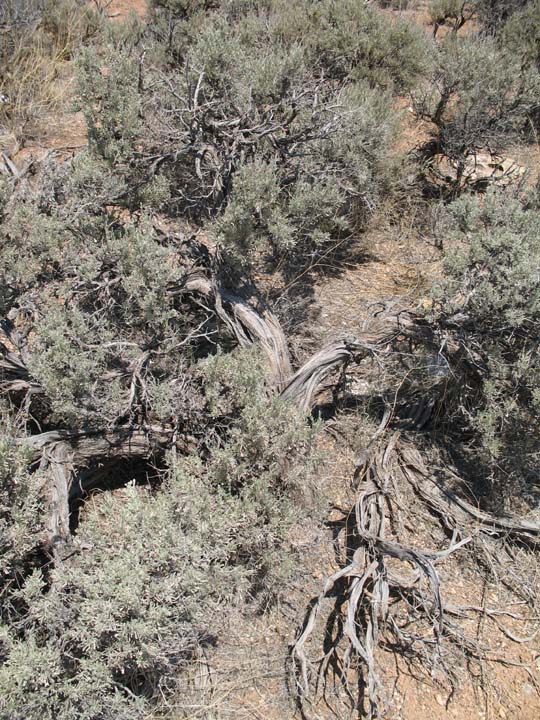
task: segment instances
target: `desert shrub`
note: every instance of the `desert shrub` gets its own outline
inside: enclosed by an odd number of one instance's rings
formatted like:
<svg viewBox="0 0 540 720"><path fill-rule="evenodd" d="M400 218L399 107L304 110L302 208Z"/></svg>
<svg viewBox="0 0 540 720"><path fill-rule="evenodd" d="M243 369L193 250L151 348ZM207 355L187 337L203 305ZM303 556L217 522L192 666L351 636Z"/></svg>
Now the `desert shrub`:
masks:
<svg viewBox="0 0 540 720"><path fill-rule="evenodd" d="M30 24L40 19L42 13L47 0L6 0L0 9L0 23L6 26L13 27Z"/></svg>
<svg viewBox="0 0 540 720"><path fill-rule="evenodd" d="M0 717L12 720L141 718L164 712L178 673L200 647L219 640L230 605L258 610L277 597L298 567L291 529L316 524L318 509L312 441L318 427L279 396L266 378L268 361L252 349L232 349L252 340L248 323L243 327L240 298L257 303L245 275L285 253L295 270L360 228L392 182L395 96L415 86L428 61L429 41L411 26L356 2L233 2L154 1L148 27L136 20L104 30L100 44L77 53L78 101L88 123L88 149L78 157L21 179L1 218L0 295L3 340L0 390L8 396L18 423L17 440L0 447L4 562L12 582L0 599ZM134 480L120 493L106 493L82 513L73 536L55 538L31 559L44 519L41 503L51 515L51 480L68 473L73 496L128 476ZM60 15L51 15L39 32L66 39ZM152 485L136 485L142 471L136 463L152 468ZM36 442L32 455L23 449Z"/></svg>
<svg viewBox="0 0 540 720"><path fill-rule="evenodd" d="M457 188L468 156L483 148L488 148L494 152L501 151L509 142L526 133L528 119L540 103L540 85L537 73L523 71L519 58L501 48L495 39L487 37L460 37L450 36L438 45L437 66L426 87L415 96L415 107L419 116L434 123L435 129L431 151L442 153L458 164Z"/></svg>
<svg viewBox="0 0 540 720"><path fill-rule="evenodd" d="M209 414L217 418L237 415L239 409L247 404L250 399L264 393L264 385L260 385L264 372L264 361L262 355L252 349L236 349L231 357L218 353L205 359L198 369L203 380L205 397Z"/></svg>
<svg viewBox="0 0 540 720"><path fill-rule="evenodd" d="M378 4L384 8L390 8L396 10L406 10L409 8L410 0L379 0Z"/></svg>
<svg viewBox="0 0 540 720"><path fill-rule="evenodd" d="M66 239L66 229L54 219L43 215L38 215L31 209L23 205L17 208L2 229L4 238L2 255L4 263L1 271L2 287L1 295L2 301L2 310L6 313L18 296L31 288L40 276L43 281L55 277Z"/></svg>
<svg viewBox="0 0 540 720"><path fill-rule="evenodd" d="M2 177L0 180L0 221L2 220L3 216L8 204L11 193L11 188L10 183L7 179Z"/></svg>
<svg viewBox="0 0 540 720"><path fill-rule="evenodd" d="M321 66L326 75L338 79L364 80L371 85L402 92L410 90L422 75L429 63L429 43L415 25L402 19L390 20L388 16L377 9L352 0L341 2L326 0L320 3L312 3L301 0L286 4L280 0L273 2L274 16L269 16L278 37L283 40L300 42L309 50L312 62Z"/></svg>
<svg viewBox="0 0 540 720"><path fill-rule="evenodd" d="M534 67L540 70L540 3L531 1L523 10L512 15L502 30L502 42L511 52L521 59L524 68Z"/></svg>
<svg viewBox="0 0 540 720"><path fill-rule="evenodd" d="M280 163L276 157L255 157L252 163L246 163L233 178L229 201L222 215L212 226L212 230L220 243L238 260L251 260L255 252L263 252L269 248L276 254L293 250L296 257L326 246L332 239L353 229L362 212L369 212L376 203L383 186L380 179L384 176L384 152L391 130L388 102L377 93L361 86L356 86L342 93L339 99L347 111L337 120L334 135L311 143L311 155ZM291 174L297 175L296 182L290 183Z"/></svg>
<svg viewBox="0 0 540 720"><path fill-rule="evenodd" d="M391 22L379 11L354 3L310 3L299 0L291 5L276 1L263 4L248 2L154 2L149 27L115 35L104 52L84 53L79 63L79 102L87 118L92 151L114 165L115 174L126 183L119 202L133 209L150 202L169 213L185 215L200 225L216 220L210 231L231 255L253 262L255 256L271 258L285 249L300 262L368 217L395 171L387 151L394 128L391 91L405 91L414 85L429 56L427 40L407 22ZM269 201L263 218L256 208ZM260 170L260 183L249 180ZM256 247L248 258L244 250Z"/></svg>
<svg viewBox="0 0 540 720"><path fill-rule="evenodd" d="M186 18L197 12L214 9L220 6L220 0L150 0L150 7L165 10L175 17Z"/></svg>
<svg viewBox="0 0 540 720"><path fill-rule="evenodd" d="M475 0L477 15L478 19L485 31L496 34L503 28L506 21L515 13L520 11L528 4L534 4L535 0L531 3L530 0Z"/></svg>
<svg viewBox="0 0 540 720"><path fill-rule="evenodd" d="M28 308L33 330L28 346L27 370L48 401L39 411L42 422L46 419L73 427L104 427L124 412L131 413L130 397L133 367L143 358L143 372L152 387L159 377L167 384L183 365L182 355L169 357L169 350L179 342L179 327L188 352L193 321L196 327L202 321L168 291L168 287L178 282L185 269L180 259L175 261L174 250L163 245L147 217L143 215L123 224L104 208L107 186L98 181L109 176L101 161L81 157L73 163L73 173L65 166L45 177L48 191L17 207L5 222L3 228L0 300L3 314L20 313L21 306ZM135 405L143 412L146 403L141 396ZM172 393L182 406L181 391ZM81 200L78 194L83 187L86 191ZM151 348L156 356L150 357Z"/></svg>
<svg viewBox="0 0 540 720"><path fill-rule="evenodd" d="M148 717L154 692L167 691L167 682L200 643L211 638L213 620L223 603L237 592L241 573L227 566L227 558L234 544L233 531L238 520L226 499L210 493L199 482L177 477L155 497L129 486L121 500L109 495L86 520L81 538L92 549L81 552L76 561L55 570L51 577L52 587L47 593L39 570L29 577L20 595L28 607L22 637L4 630L2 641L5 662L0 673L2 717L19 718L79 718ZM208 514L210 503L216 511Z"/></svg>
<svg viewBox="0 0 540 720"><path fill-rule="evenodd" d="M434 37L440 26L448 25L453 33L456 33L475 15L476 7L474 2L464 2L464 0L432 0L429 6L429 13L431 21L434 26Z"/></svg>
<svg viewBox="0 0 540 720"><path fill-rule="evenodd" d="M142 130L135 143L141 159L128 168L130 188L139 188L130 198L136 203L147 181L170 190L161 197L162 208L185 215L198 224L209 225L209 231L235 262L242 258L244 267L258 259L272 260L286 250L297 264L309 261L312 254L361 223L372 211L393 174L393 161L387 152L395 126L391 93L382 91L363 50L350 17L360 7L328 3L318 7L299 2L287 9L278 3L254 12L251 4L222 4L219 9L183 19L182 46L163 55L162 41L144 72L147 82L141 98ZM408 51L398 35L412 33L407 27L390 25L394 36L384 42ZM384 61L374 58L373 67L393 78L389 65L395 54L383 49ZM387 26L370 11L363 37L368 42L373 22L382 34ZM406 61L398 59L395 66L403 71ZM92 93L88 93L83 103L92 106ZM316 23L316 33L310 33L310 24ZM349 65L338 68L341 57Z"/></svg>
<svg viewBox="0 0 540 720"><path fill-rule="evenodd" d="M532 75L538 77L540 73L540 4L536 2L530 2L521 11L513 13L500 31L500 41L507 52L519 60L521 67L521 72L526 75ZM532 141L536 142L540 125L540 102L531 114Z"/></svg>
<svg viewBox="0 0 540 720"><path fill-rule="evenodd" d="M102 318L94 318L75 307L70 307L54 301L40 307L41 314L39 330L33 338L27 363L30 375L41 387L50 404L51 412L50 421L74 427L99 425L112 422L121 412L123 396L121 386L115 377L106 380L108 367L114 360L111 352L107 353L106 343L113 343L115 338L111 327Z"/></svg>
<svg viewBox="0 0 540 720"><path fill-rule="evenodd" d="M447 251L445 263L446 280L435 292L435 320L451 347L452 371L459 387L459 413L477 441L477 455L495 487L494 498L500 508L538 464L538 419L540 395L538 368L539 358L536 338L540 312L540 261L539 248L540 216L537 210L524 208L519 201L503 194L491 193L483 200L467 197L451 205L449 210L457 228L453 248Z"/></svg>
<svg viewBox="0 0 540 720"><path fill-rule="evenodd" d="M88 49L81 54L78 61L78 93L87 124L90 149L95 154L110 162L117 162L132 156L134 149L133 144L140 129L140 100L138 90L139 75L137 66L128 50L118 53L118 48L112 47L99 59L94 50Z"/></svg>
<svg viewBox="0 0 540 720"><path fill-rule="evenodd" d="M58 167L46 167L31 187L19 186L18 203L11 204L2 222L1 263L2 315L11 318L2 323L2 353L0 389L9 396L18 424L16 432L0 434L0 500L2 572L10 581L0 600L0 718L147 718L174 689L175 679L198 647L219 638L230 603L264 606L284 587L297 561L288 533L292 524L317 515L310 482L313 433L303 414L271 393L265 379L267 365L258 354L245 350L231 353L231 334L217 324L213 311L182 292L182 282L188 272L205 270L204 253L183 238L156 230L150 212L124 213L110 204L111 194L123 192L122 151L103 157L94 143L86 153ZM28 433L91 438L110 433L129 434L134 425L159 434L164 423L168 432L189 437L192 451L181 457L172 439L167 454L161 445L149 460L156 466L152 488L129 486L122 497L108 494L94 511L86 511L65 556L43 557L53 549L43 545L42 527L50 510L50 474L27 448ZM105 456L82 464L76 473L130 473L130 465L114 464Z"/></svg>
<svg viewBox="0 0 540 720"><path fill-rule="evenodd" d="M316 516L317 504L309 487L311 438L313 434L299 412L278 398L267 398L262 380L262 365L254 354L240 351L238 358L227 355L209 362L205 369L209 402L223 386L235 393L227 412L233 409L238 418L228 425L226 435L217 433L204 456L168 457L159 490L129 485L120 496L107 494L87 513L77 535L77 553L55 567L45 580L41 571L37 569L12 596L23 608L16 627L5 624L0 632L0 716L13 719L147 717L159 699L173 692L179 672L199 646L215 642L222 632L230 604L251 597L265 603L283 589L297 562L287 533L292 524ZM238 366L247 372L243 390L237 386ZM9 475L18 468L3 462L1 471Z"/></svg>

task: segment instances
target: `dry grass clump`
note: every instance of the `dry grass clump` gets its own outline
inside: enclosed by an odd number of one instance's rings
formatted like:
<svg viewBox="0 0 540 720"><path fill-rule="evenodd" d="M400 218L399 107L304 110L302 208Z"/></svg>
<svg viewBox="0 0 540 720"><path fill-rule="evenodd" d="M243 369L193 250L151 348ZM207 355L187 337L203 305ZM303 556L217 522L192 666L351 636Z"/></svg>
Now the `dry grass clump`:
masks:
<svg viewBox="0 0 540 720"><path fill-rule="evenodd" d="M69 61L79 46L97 32L100 21L100 13L86 6L78 0L63 0L59 2L32 0L25 3L10 2L2 10L0 16L0 91L6 98L0 105L0 136L12 136L20 143L40 135L45 117L66 103L66 79L69 75Z"/></svg>

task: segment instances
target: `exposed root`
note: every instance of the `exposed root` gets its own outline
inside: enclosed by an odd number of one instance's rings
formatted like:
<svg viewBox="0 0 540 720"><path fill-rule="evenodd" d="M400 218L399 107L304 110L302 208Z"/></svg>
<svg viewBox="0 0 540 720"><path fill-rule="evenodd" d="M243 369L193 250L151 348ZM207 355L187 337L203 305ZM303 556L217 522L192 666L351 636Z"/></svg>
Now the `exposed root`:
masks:
<svg viewBox="0 0 540 720"><path fill-rule="evenodd" d="M319 596L312 602L303 627L292 648L291 655L297 698L305 716L309 716L309 707L321 694L326 699L326 688L330 670L337 676L339 686L362 717L379 718L388 701L381 676L377 651L386 646L406 655L419 657L427 670L443 672L452 683L453 669L447 661L449 643L466 657L512 664L512 660L500 655L496 656L476 638L468 636L452 618L467 617L469 613L481 613L493 621L505 636L516 642L529 642L534 636L520 637L504 626L499 617L504 611L473 606L444 605L436 565L471 541L476 534L500 532L535 543L540 540L540 526L506 518L495 518L475 508L465 501L443 492L428 473L416 449L402 442L398 431L389 436L384 431L388 421L388 414L359 460L356 477L361 486L357 499L345 523L346 558L343 567L328 578ZM452 531L448 548L438 552L412 547L402 541L398 485L410 484L421 499L443 522L446 529ZM320 645L322 632L323 657L312 658L313 647ZM356 670L360 679L355 695L351 677ZM333 608L329 613L327 607L333 600Z"/></svg>
<svg viewBox="0 0 540 720"><path fill-rule="evenodd" d="M507 535L534 545L540 544L540 524L525 520L488 513L475 506L449 489L441 486L430 474L427 470L418 451L410 446L402 447L403 471L416 492L432 511L438 515L447 528L467 527L475 524L481 532L493 535ZM447 467L444 472L453 477L458 477Z"/></svg>

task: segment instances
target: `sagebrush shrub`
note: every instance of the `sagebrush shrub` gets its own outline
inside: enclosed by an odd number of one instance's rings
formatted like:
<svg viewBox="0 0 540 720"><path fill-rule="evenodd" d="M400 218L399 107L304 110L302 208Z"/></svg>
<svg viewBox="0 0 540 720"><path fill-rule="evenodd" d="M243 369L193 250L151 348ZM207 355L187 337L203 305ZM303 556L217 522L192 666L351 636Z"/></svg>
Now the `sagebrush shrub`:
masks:
<svg viewBox="0 0 540 720"><path fill-rule="evenodd" d="M104 58L98 59L93 49L86 49L79 57L79 84L78 93L87 124L90 147L97 155L110 162L117 162L130 156L134 152L133 144L140 128L140 101L138 91L138 69L128 51L117 53L113 46ZM102 67L102 62L107 62L106 67Z"/></svg>
<svg viewBox="0 0 540 720"><path fill-rule="evenodd" d="M503 44L513 53L520 58L524 69L535 68L540 70L540 4L536 2L530 2L520 11L512 15L502 28L501 37Z"/></svg>
<svg viewBox="0 0 540 720"><path fill-rule="evenodd" d="M476 437L478 454L488 475L496 484L496 500L500 507L515 488L537 465L539 440L537 431L540 408L539 359L536 337L540 314L540 216L537 210L524 208L518 200L500 193L489 193L485 199L464 198L450 206L450 212L458 229L445 260L446 281L434 290L435 310L432 317L454 348L452 374L459 385L460 411Z"/></svg>
<svg viewBox="0 0 540 720"><path fill-rule="evenodd" d="M493 152L500 152L513 140L525 136L528 130L528 121L540 104L540 78L537 72L523 69L518 56L501 47L496 39L488 37L449 35L438 45L436 68L423 89L415 94L415 107L419 116L430 120L434 125L432 152L443 154L458 164L458 177L456 183L457 188L468 157L479 150L488 148Z"/></svg>
<svg viewBox="0 0 540 720"><path fill-rule="evenodd" d="M475 0L475 7L479 21L487 32L492 33L496 33L500 31L504 24L514 13L518 12L526 6L535 4L536 0L505 0Z"/></svg>
<svg viewBox="0 0 540 720"><path fill-rule="evenodd" d="M280 255L284 249L299 262L305 262L316 249L351 230L372 212L394 172L393 154L388 152L395 126L391 92L409 90L429 61L428 41L407 22L388 23L381 11L350 3L327 2L316 5L300 0L287 7L278 0L263 5L250 3L155 3L150 27L133 31L130 41L121 33L111 39L110 50L98 56L86 53L79 64L81 105L87 115L94 151L113 164L126 189L114 200L131 208L150 203L171 214L182 214L200 225L216 222L209 230L233 258L243 257L244 264Z"/></svg>
<svg viewBox="0 0 540 720"><path fill-rule="evenodd" d="M429 43L415 25L402 19L393 20L377 9L352 0L327 0L317 3L302 0L286 3L281 0L274 0L272 7L275 14L270 13L270 19L279 38L288 42L294 41L299 42L307 48L312 63L319 65L325 74L340 79L363 80L373 86L391 88L398 92L408 91L415 85L429 64Z"/></svg>
<svg viewBox="0 0 540 720"><path fill-rule="evenodd" d="M231 411L236 417L220 441L217 433L204 456L168 456L158 491L130 484L120 496L105 493L86 512L76 537L75 553L45 576L38 568L10 598L23 608L16 627L5 623L0 630L0 717L14 720L48 718L82 719L147 717L158 700L174 691L176 678L198 646L215 642L222 632L230 603L251 598L264 603L284 588L297 559L288 536L290 526L317 517L317 496L309 480L312 469L310 458L312 432L299 412L280 399L267 397L261 378L262 365L254 354L240 351L237 363L234 357L215 358L204 367L209 401L219 429ZM10 538L21 554L29 545L19 539L28 529L17 515L20 506L24 522L31 512L34 523L39 516L33 494L21 504L22 487L13 491L12 476L19 466L7 465L0 453L9 502L17 524L9 523ZM223 386L233 393L226 406L214 404ZM12 549L2 555L4 573L12 567ZM243 371L240 386L235 385L239 366Z"/></svg>

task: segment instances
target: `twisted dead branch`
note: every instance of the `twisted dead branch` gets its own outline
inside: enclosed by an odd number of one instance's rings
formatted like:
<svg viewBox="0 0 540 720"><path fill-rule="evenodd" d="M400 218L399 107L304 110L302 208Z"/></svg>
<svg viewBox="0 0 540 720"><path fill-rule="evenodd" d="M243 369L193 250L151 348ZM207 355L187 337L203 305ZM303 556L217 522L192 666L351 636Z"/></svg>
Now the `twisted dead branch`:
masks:
<svg viewBox="0 0 540 720"><path fill-rule="evenodd" d="M421 654L426 665L445 667L443 643L449 642L471 657L486 658L490 649L482 647L477 640L467 636L449 617L479 611L476 607L447 605L442 601L436 564L472 541L474 533L505 533L536 544L540 539L540 525L506 518L496 518L475 508L466 501L443 491L430 476L418 451L401 440L399 432L388 435L387 428L390 416L388 411L368 446L359 456L355 478L360 484L359 495L345 522L345 563L327 579L319 596L312 602L301 631L291 650L294 681L299 703L307 717L308 706L321 692L325 698L329 671L336 673L339 685L346 695L367 718L379 718L387 702L376 652L385 642ZM448 547L439 552L409 546L402 541L399 487L408 484L452 534ZM363 690L355 697L351 681L351 671L358 667ZM324 632L324 654L313 659L309 648L318 647L320 632ZM490 610L488 616L499 626L497 611ZM516 636L502 625L501 631L508 637ZM401 572L396 570L396 560L405 567ZM333 599L333 609L328 613L328 605ZM508 662L505 657L497 657L498 662Z"/></svg>
<svg viewBox="0 0 540 720"><path fill-rule="evenodd" d="M250 347L255 343L259 344L269 361L270 379L275 388L279 390L289 379L293 373L287 342L279 321L269 309L263 306L260 312L251 306L245 299L226 290L201 273L194 273L186 278L182 286L184 292L197 292L213 302L217 314L229 329L242 347Z"/></svg>
<svg viewBox="0 0 540 720"><path fill-rule="evenodd" d="M469 526L474 524L480 532L490 535L509 536L532 545L540 545L540 523L504 516L495 515L482 510L466 500L450 489L441 486L429 473L418 450L411 446L405 446L401 448L402 470L411 485L419 496L432 512L438 516L446 527L452 530ZM449 468L445 468L444 473L455 478L460 479Z"/></svg>
<svg viewBox="0 0 540 720"><path fill-rule="evenodd" d="M330 344L318 352L303 365L292 377L281 393L283 397L296 403L302 410L307 411L311 408L317 391L326 377L337 368L344 366L355 356L360 359L375 351L375 347L352 337L348 337Z"/></svg>
<svg viewBox="0 0 540 720"><path fill-rule="evenodd" d="M174 428L155 426L142 426L106 432L85 432L51 431L20 439L19 443L25 446L47 478L44 491L48 499L48 510L44 543L54 549L69 542L70 534L70 501L83 496L91 488L99 484L99 478L107 474L107 461L122 459L148 459L158 452L175 447L186 454L195 448L193 438L178 435ZM93 472L83 472L93 467Z"/></svg>

